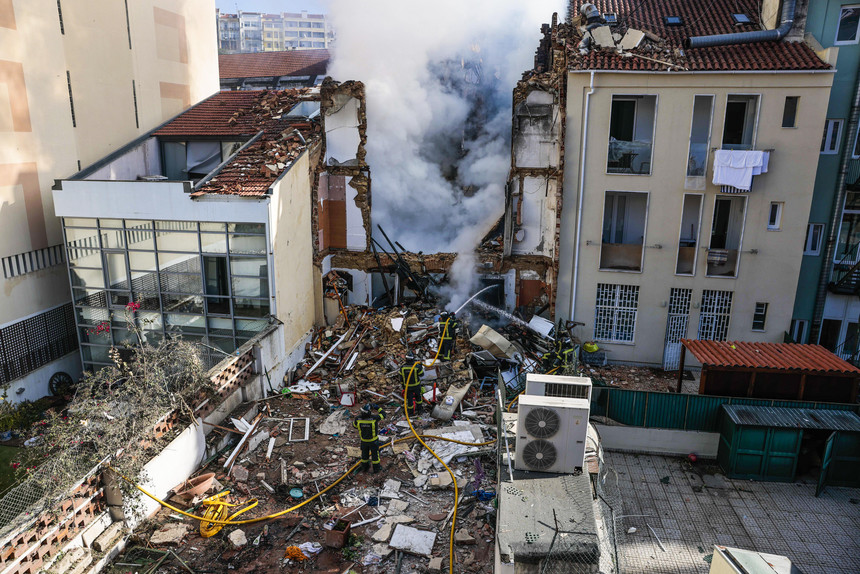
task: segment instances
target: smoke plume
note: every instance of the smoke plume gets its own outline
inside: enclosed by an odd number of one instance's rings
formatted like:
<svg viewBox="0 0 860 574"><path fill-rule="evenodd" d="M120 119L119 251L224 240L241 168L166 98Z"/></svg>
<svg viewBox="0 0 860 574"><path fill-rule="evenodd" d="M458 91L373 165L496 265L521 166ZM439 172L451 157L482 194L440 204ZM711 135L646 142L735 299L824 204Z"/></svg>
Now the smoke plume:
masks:
<svg viewBox="0 0 860 574"><path fill-rule="evenodd" d="M540 26L564 6L562 0L458 0L440 0L420 3L389 0L330 0L329 7L337 35L334 59L328 73L337 80L357 79L365 82L367 102L367 160L372 173L373 221L382 225L392 238L411 251L461 253L451 275L456 291L469 291L474 267L473 249L504 212L504 187L510 166L511 92L524 71L533 68L533 57L540 38Z"/></svg>

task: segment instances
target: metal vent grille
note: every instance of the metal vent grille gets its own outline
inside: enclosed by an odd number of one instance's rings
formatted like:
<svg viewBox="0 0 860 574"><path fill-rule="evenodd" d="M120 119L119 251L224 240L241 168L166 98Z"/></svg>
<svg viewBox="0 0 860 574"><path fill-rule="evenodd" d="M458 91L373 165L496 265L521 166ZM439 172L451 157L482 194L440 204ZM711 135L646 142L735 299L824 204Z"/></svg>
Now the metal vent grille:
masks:
<svg viewBox="0 0 860 574"><path fill-rule="evenodd" d="M545 383L545 396L554 397L584 399L588 399L588 387L584 385L561 383Z"/></svg>
<svg viewBox="0 0 860 574"><path fill-rule="evenodd" d="M524 461L526 465L537 470L545 470L553 466L557 459L557 452L555 447L550 441L542 440L535 440L526 445L522 452Z"/></svg>
<svg viewBox="0 0 860 574"><path fill-rule="evenodd" d="M556 434L560 427L560 420L557 414L553 410L546 408L538 408L529 411L525 419L525 430L532 436L542 439L548 438Z"/></svg>

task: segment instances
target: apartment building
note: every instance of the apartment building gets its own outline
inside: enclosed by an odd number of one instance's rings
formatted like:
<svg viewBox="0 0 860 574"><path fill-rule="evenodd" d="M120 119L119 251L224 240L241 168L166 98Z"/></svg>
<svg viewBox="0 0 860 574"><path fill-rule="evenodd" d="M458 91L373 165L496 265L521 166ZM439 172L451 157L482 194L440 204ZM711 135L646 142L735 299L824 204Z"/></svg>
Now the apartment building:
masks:
<svg viewBox="0 0 860 574"><path fill-rule="evenodd" d="M856 363L860 349L860 307L857 296L860 292L860 250L860 150L858 115L860 111L860 3L844 2L810 2L806 25L807 37L816 44L820 54L835 66L835 73L820 144L813 202L804 245L804 254L790 334L797 342L818 342L845 359Z"/></svg>
<svg viewBox="0 0 860 574"><path fill-rule="evenodd" d="M216 9L216 17L218 25L218 45L220 53L255 52L316 49L330 48L334 41L334 31L325 14L311 14L307 12L271 14L239 11L235 14L225 14Z"/></svg>
<svg viewBox="0 0 860 574"><path fill-rule="evenodd" d="M219 72L222 90L245 89L257 90L262 89L276 89L308 87L320 84L325 77L331 53L325 49L312 49L310 50L293 50L274 52L219 54Z"/></svg>
<svg viewBox="0 0 860 574"><path fill-rule="evenodd" d="M109 349L138 341L130 321L150 344L175 336L197 343L212 366L253 338L261 335L272 380L281 380L290 354L304 355L303 338L313 326L316 312L311 227L311 186L321 143L319 123L306 117L319 115L319 92L291 91L220 91L169 122L141 136L73 176L58 181L53 194L57 213L62 218L67 263L83 364L88 371L110 364Z"/></svg>
<svg viewBox="0 0 860 574"><path fill-rule="evenodd" d="M802 41L802 18L795 19L796 2L786 2L782 9L768 0L741 6L725 0L704 5L692 0L672 0L657 3L599 2L590 5L574 0L571 4L564 51L558 48L562 33L554 26L541 59L567 75L564 90L555 94L565 103L563 186L564 196L559 232L557 318L580 320L585 337L596 340L611 360L677 367L681 338L781 342L790 325L810 211L821 133L835 70ZM726 177L726 160L742 162L743 184Z"/></svg>
<svg viewBox="0 0 860 574"><path fill-rule="evenodd" d="M211 0L145 0L125 3L100 0L85 3L8 0L0 3L0 132L0 257L3 273L0 294L0 383L11 401L32 400L48 394L50 377L61 371L76 377L81 371L75 324L65 266L62 228L55 214L51 189L54 179L67 177L190 106L218 89L217 58L213 29L193 16L213 8Z"/></svg>

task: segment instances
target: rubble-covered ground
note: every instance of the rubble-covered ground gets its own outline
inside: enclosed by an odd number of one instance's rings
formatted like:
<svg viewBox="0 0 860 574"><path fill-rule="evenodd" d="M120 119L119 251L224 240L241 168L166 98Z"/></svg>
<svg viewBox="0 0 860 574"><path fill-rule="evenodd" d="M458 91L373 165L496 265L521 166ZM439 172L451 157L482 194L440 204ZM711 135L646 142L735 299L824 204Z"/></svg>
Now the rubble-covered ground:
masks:
<svg viewBox="0 0 860 574"><path fill-rule="evenodd" d="M429 364L437 352L439 310L429 306L415 305L381 311L349 306L335 325L317 330L305 359L284 383L293 391L241 405L208 436L211 444L227 443L219 456L203 464L194 476L215 472L214 484L205 494L195 497L172 496L171 503L201 515L205 509L193 507L201 498L228 489L236 511L254 497L260 503L237 520L269 515L297 505L334 482L359 460L359 438L351 423L363 403L374 402L386 411L380 434L381 443L412 435L404 417L400 366L406 363L407 348ZM382 473L353 472L325 494L281 518L248 525L228 526L210 538L201 537L198 522L164 508L134 535L125 552L114 560L110 572L141 572L161 559L157 572L310 572L340 574L352 570L359 573L394 572L402 559L401 571L448 571L450 514L454 506L454 489L446 470L414 439L381 449ZM473 446L424 439L449 465L457 477L460 499L456 527L456 572L493 572L495 445ZM430 393L435 385L441 401L449 389L472 385L450 421L437 420L426 413L411 420L419 433L436 433L465 442L491 442L495 437L493 384L480 391L468 359L472 349L466 330L461 328L453 360L428 367L423 388ZM247 425L256 427L228 473L224 466ZM351 521L351 533L347 538L330 528L341 518ZM312 372L310 368L336 344L336 348ZM346 540L344 549L329 546L339 538ZM401 555L392 545L408 548Z"/></svg>
<svg viewBox="0 0 860 574"><path fill-rule="evenodd" d="M659 368L652 367L608 364L604 366L583 366L584 376L591 377L593 381L601 381L610 387L637 390L665 392L676 392L678 383L678 371L665 371ZM685 381L693 380L690 373L685 376Z"/></svg>

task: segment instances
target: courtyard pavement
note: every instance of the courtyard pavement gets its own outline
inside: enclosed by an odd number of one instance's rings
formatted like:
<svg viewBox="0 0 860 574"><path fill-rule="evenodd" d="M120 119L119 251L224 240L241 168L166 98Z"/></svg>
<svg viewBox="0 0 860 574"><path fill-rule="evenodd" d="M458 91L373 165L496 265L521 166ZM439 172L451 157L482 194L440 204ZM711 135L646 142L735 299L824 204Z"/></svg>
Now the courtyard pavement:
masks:
<svg viewBox="0 0 860 574"><path fill-rule="evenodd" d="M805 574L860 574L860 489L828 487L819 499L814 497L815 486L810 480L791 483L761 482L727 479L711 461L693 464L682 458L607 452L604 460L617 474L618 493L622 499L623 515L619 525L618 549L622 574L655 573L708 573L714 543L787 556ZM607 484L615 479L610 472ZM628 534L631 527L637 530Z"/></svg>

